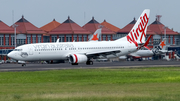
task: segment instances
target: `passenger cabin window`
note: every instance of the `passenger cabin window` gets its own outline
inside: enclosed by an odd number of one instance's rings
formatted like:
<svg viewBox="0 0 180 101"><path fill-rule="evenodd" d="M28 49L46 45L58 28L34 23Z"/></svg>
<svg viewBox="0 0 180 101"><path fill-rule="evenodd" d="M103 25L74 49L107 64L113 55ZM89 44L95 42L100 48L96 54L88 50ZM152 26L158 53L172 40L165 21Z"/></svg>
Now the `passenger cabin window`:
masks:
<svg viewBox="0 0 180 101"><path fill-rule="evenodd" d="M22 51L22 49L15 49L12 51Z"/></svg>

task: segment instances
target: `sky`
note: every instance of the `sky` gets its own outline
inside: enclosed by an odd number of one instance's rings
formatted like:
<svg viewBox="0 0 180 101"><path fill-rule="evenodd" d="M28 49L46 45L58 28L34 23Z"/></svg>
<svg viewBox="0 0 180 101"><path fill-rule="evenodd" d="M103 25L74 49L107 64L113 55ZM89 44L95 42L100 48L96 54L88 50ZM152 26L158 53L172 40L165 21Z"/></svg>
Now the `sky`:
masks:
<svg viewBox="0 0 180 101"><path fill-rule="evenodd" d="M162 15L160 22L166 26L171 29L173 28L174 31L180 32L180 11L179 13L180 8L179 3L180 5L180 0L0 0L0 20L10 26L21 18L23 14L24 18L33 24L38 27L41 27L50 22L54 19L62 24L70 15L70 19L74 21L76 23L81 26L85 25L88 22L94 17L96 21L100 23L104 21L104 19L108 22L120 28L124 27L131 22L134 18L135 16L136 20L140 15L144 9L150 9L150 17L149 24L150 24L155 21L156 17L156 15Z"/></svg>

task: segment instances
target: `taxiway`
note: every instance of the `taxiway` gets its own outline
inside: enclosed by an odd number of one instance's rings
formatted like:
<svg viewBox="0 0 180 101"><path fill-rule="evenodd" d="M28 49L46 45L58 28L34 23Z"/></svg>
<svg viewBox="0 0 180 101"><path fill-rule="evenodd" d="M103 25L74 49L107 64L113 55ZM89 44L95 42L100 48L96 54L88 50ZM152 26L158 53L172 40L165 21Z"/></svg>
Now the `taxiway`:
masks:
<svg viewBox="0 0 180 101"><path fill-rule="evenodd" d="M167 61L159 60L156 60L152 61L128 61L112 62L94 62L94 64L92 65L86 65L85 63L83 64L84 63L77 65L72 65L68 63L52 64L37 64L29 63L25 65L27 66L22 67L21 64L1 64L0 67L0 71L36 71L47 70L51 70L68 69L74 69L85 68L83 69L90 68L126 68L149 67L168 67L177 66L175 67L179 66L180 68L180 62L178 61Z"/></svg>

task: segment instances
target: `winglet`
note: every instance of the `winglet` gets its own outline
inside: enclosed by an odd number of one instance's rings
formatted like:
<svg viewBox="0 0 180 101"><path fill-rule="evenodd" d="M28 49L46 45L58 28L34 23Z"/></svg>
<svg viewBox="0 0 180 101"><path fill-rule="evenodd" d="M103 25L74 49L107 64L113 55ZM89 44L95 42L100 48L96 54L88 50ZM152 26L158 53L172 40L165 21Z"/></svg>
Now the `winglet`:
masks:
<svg viewBox="0 0 180 101"><path fill-rule="evenodd" d="M144 45L145 46L147 46L148 45L150 40L152 36L151 34L146 41Z"/></svg>
<svg viewBox="0 0 180 101"><path fill-rule="evenodd" d="M149 50L152 50L146 45L148 45L150 40L152 36L153 35L150 35L143 46Z"/></svg>
<svg viewBox="0 0 180 101"><path fill-rule="evenodd" d="M139 49L141 48L144 47L150 50L150 48L146 45L148 45L150 40L152 36L151 34L146 41L145 44L141 45L139 45L141 46L137 48Z"/></svg>

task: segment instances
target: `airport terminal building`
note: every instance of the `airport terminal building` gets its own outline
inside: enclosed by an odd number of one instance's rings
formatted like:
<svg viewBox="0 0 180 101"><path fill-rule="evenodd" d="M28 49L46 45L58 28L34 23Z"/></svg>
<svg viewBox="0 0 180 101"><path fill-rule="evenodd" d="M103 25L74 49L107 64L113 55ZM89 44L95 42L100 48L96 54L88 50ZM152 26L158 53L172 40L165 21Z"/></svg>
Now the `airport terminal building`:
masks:
<svg viewBox="0 0 180 101"><path fill-rule="evenodd" d="M80 26L68 17L63 23L58 23L55 19L51 22L45 25L40 28L37 27L27 20L26 20L23 15L16 23L11 26L6 25L3 21L0 21L0 60L6 60L8 59L7 54L8 53L14 49L15 45L15 32L16 34L16 46L19 46L25 44L37 43L48 42L55 42L59 37L59 42L88 41L89 37L100 27L102 27L102 34L100 40L108 41L112 41L127 35L136 22L135 18L128 24L123 28L121 29L111 24L105 20L101 23L97 22L94 17L82 27ZM151 23L148 27L147 32L147 38L149 35L153 35L151 38L149 45L150 48L153 48L154 45L158 45L164 37L165 32L166 34L166 39L167 37L166 44L170 47L180 47L180 37L179 33L174 31L171 29L167 28L165 29L163 24L161 23L159 19L155 19L155 21Z"/></svg>

